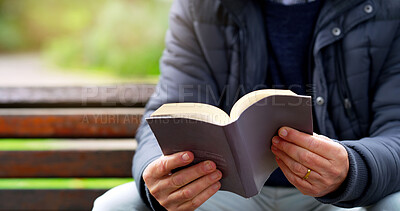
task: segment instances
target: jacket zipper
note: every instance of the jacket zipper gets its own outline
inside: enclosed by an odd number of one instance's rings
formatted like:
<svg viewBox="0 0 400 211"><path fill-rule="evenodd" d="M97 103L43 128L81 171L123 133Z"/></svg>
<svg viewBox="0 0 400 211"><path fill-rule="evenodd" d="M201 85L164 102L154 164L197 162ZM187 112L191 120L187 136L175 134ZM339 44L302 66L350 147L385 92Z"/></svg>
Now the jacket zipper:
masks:
<svg viewBox="0 0 400 211"><path fill-rule="evenodd" d="M240 77L239 81L242 80L242 82L241 84L245 90L239 87L240 94L238 95L242 96L246 94L247 88L245 69L245 61L244 57L245 45L245 37L246 33L244 25L241 22L234 14L233 17L233 18L236 23L238 28L240 29L238 30L239 36L239 47L240 53L239 51L240 60L239 69Z"/></svg>
<svg viewBox="0 0 400 211"><path fill-rule="evenodd" d="M338 41L335 46L336 68L335 72L337 80L338 91L345 109L346 115L350 120L350 122L354 125L356 125L356 127L352 127L353 131L356 136L361 137L361 129L359 120L353 106L352 107L353 103L351 96L350 90L348 84L345 73L344 66L343 67L344 62L342 46L342 42Z"/></svg>

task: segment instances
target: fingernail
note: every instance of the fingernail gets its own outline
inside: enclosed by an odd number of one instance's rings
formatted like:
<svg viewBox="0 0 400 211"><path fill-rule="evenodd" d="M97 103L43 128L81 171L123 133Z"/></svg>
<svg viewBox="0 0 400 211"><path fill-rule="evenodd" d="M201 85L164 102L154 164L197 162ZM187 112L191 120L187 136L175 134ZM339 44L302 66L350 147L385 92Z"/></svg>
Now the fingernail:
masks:
<svg viewBox="0 0 400 211"><path fill-rule="evenodd" d="M220 183L218 182L215 184L214 184L212 188L215 190L218 190L220 187Z"/></svg>
<svg viewBox="0 0 400 211"><path fill-rule="evenodd" d="M282 129L279 131L279 135L285 137L286 137L288 133L286 129Z"/></svg>
<svg viewBox="0 0 400 211"><path fill-rule="evenodd" d="M271 148L273 151L277 151L278 150L275 146L271 146Z"/></svg>
<svg viewBox="0 0 400 211"><path fill-rule="evenodd" d="M182 156L182 158L185 162L186 161L190 160L190 158L188 154L186 153L185 152Z"/></svg>
<svg viewBox="0 0 400 211"><path fill-rule="evenodd" d="M213 173L212 173L210 177L211 177L212 180L216 180L220 177L220 173L218 171Z"/></svg>
<svg viewBox="0 0 400 211"><path fill-rule="evenodd" d="M210 164L212 163L208 161L206 162L205 163L205 170L208 171L212 170L213 168L212 164Z"/></svg>
<svg viewBox="0 0 400 211"><path fill-rule="evenodd" d="M275 136L272 140L273 143L275 144L279 144L279 139L276 137Z"/></svg>

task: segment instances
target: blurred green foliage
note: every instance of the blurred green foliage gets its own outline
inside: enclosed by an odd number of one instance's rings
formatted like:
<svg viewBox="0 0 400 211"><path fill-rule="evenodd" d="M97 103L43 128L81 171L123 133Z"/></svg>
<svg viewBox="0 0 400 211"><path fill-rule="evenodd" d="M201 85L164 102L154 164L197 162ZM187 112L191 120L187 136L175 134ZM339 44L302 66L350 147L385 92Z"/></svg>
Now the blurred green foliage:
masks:
<svg viewBox="0 0 400 211"><path fill-rule="evenodd" d="M84 0L86 1L71 0L0 0L0 23L1 27L0 34L0 50L3 52L16 52L30 50L30 51L39 49L52 40L64 35L71 36L81 33L90 25L96 15L97 11L103 6L106 0Z"/></svg>
<svg viewBox="0 0 400 211"><path fill-rule="evenodd" d="M164 37L168 22L168 12L171 4L171 0L46 0L0 0L0 52L42 51L45 59L51 63L63 68L89 71L110 74L124 77L133 75L137 76L152 75L158 74L158 62L164 47Z"/></svg>

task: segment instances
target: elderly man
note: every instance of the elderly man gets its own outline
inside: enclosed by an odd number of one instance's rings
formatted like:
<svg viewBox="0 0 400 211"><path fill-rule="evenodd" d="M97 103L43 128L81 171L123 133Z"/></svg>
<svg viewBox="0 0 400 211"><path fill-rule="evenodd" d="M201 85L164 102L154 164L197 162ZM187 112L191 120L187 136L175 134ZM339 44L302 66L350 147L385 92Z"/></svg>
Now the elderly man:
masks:
<svg viewBox="0 0 400 211"><path fill-rule="evenodd" d="M228 112L238 97L259 88L277 88L290 89L298 94L311 95L314 101L314 135L309 135L284 126L272 140L272 150L280 167L270 176L260 194L250 199L245 199L231 193L219 191L222 174L211 160L171 173L175 169L190 164L194 158L192 152L183 152L163 157L155 137L144 120L137 134L138 148L134 159L133 170L137 191L132 183L123 185L111 190L96 201L94 210L132 209L179 210L339 210L343 207L360 207L354 209L383 210L400 210L400 80L400 0L234 0L175 0L170 15L170 27L166 39L166 48L161 61L161 75L157 91L151 98L146 108L145 118L165 102L202 102L218 106Z"/></svg>

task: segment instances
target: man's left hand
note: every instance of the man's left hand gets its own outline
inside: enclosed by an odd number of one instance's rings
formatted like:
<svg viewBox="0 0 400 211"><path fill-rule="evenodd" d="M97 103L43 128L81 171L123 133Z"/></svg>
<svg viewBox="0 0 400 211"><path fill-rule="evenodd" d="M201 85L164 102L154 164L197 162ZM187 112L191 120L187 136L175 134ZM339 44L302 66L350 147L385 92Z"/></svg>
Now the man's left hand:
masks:
<svg viewBox="0 0 400 211"><path fill-rule="evenodd" d="M341 145L324 136L316 134L312 135L303 133L291 128L283 127L278 132L279 136L273 137L271 148L276 157L276 161L288 180L299 190L304 194L315 197L320 197L337 190L347 177L349 166L348 154L345 148ZM306 173L311 170L309 174Z"/></svg>

